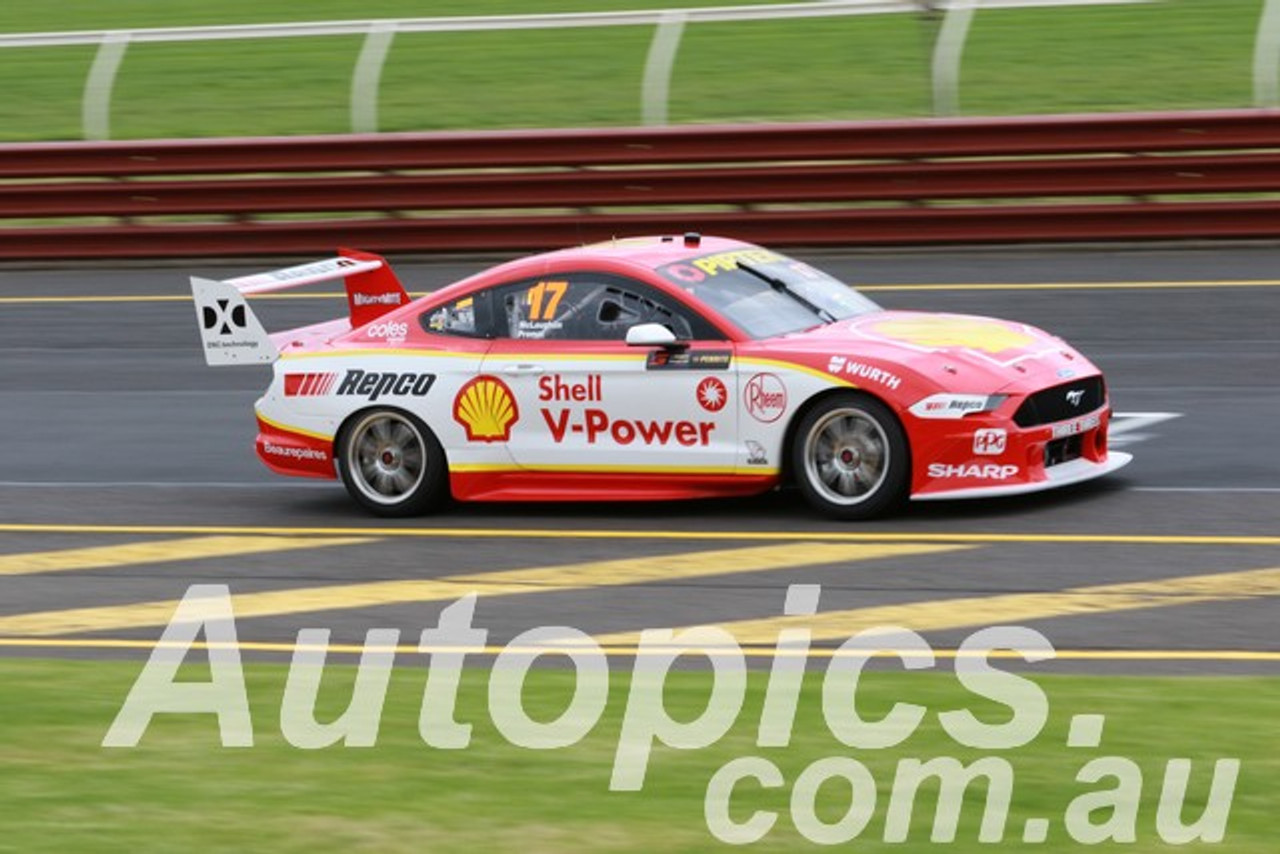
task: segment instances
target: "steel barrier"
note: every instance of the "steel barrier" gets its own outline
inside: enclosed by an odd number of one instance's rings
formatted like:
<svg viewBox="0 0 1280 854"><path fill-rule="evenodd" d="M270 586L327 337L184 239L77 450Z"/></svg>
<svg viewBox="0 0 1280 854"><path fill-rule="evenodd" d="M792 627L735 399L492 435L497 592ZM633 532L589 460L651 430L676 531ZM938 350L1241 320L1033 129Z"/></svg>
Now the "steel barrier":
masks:
<svg viewBox="0 0 1280 854"><path fill-rule="evenodd" d="M0 258L311 254L343 243L382 251L519 250L565 245L639 232L700 230L792 245L867 245L1130 239L1280 237L1280 111L1239 110L1214 112L656 128L370 135L223 140L11 144L0 146Z"/></svg>

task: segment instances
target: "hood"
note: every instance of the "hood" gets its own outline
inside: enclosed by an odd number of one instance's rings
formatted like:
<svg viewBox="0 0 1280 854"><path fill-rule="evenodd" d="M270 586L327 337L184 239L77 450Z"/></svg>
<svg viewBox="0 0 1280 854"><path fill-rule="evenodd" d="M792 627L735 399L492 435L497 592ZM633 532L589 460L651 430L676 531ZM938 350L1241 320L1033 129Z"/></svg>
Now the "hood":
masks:
<svg viewBox="0 0 1280 854"><path fill-rule="evenodd" d="M943 387L981 393L1028 391L1054 385L1098 372L1096 367L1061 339L1035 327L1022 323L972 315L902 311L877 312L820 327L785 338L787 347L891 362Z"/></svg>

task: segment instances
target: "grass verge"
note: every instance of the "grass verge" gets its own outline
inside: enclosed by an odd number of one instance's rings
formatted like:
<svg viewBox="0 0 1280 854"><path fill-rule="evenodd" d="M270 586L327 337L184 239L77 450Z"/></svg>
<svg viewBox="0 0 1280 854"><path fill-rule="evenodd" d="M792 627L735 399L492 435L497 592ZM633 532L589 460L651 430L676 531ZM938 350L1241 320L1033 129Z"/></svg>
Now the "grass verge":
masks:
<svg viewBox="0 0 1280 854"><path fill-rule="evenodd" d="M417 733L426 669L401 661L392 678L376 747L303 750L288 746L280 732L280 704L288 667L258 663L245 668L257 743L249 749L222 749L210 715L158 715L136 749L103 749L101 742L141 668L138 663L2 659L0 663L0 822L7 851L127 851L626 852L718 850L703 817L704 794L711 776L731 759L759 754L778 766L787 783L774 790L747 781L736 790L730 815L743 822L758 808L780 814L775 828L751 850L786 851L812 847L796 830L788 811L792 785L805 767L826 756L854 756L873 774L879 792L874 817L851 845L870 851L905 849L884 842L886 806L899 759L954 756L965 763L995 753L960 748L939 727L936 712L963 707L991 723L1007 718L1007 709L968 693L949 675L871 671L859 686L858 709L866 719L879 719L895 701L918 702L930 710L921 728L897 748L854 752L834 740L824 724L820 673L805 683L789 748L758 748L755 744L767 674L752 674L745 705L728 735L702 750L655 749L642 792L607 791L627 695L631 662L615 661L606 712L584 740L571 747L542 751L513 748L495 728L489 713L487 669L465 670L456 719L475 725L466 750L429 748ZM1053 676L1036 678L1050 699L1049 724L1030 745L1001 753L1017 774L1003 845L978 844L981 784L969 791L953 851L1077 850L1063 827L1064 810L1077 795L1116 788L1112 777L1090 785L1076 781L1077 771L1097 756L1124 756L1138 764L1143 777L1135 843L1100 849L1134 852L1173 850L1159 841L1154 818L1167 759L1186 756L1194 761L1185 818L1199 816L1215 758L1240 757L1243 763L1224 843L1207 849L1258 853L1274 851L1274 794L1280 781L1280 747L1274 725L1280 717L1280 680L1272 678L1164 678ZM524 706L535 720L554 720L570 700L575 675L569 670L534 670L525 685ZM675 719L693 720L705 706L711 677L703 672L673 672L666 682L665 703ZM319 718L330 720L346 708L355 668L331 664L322 684ZM1071 716L1104 714L1107 722L1099 749L1065 747ZM915 804L908 843L911 851L928 842L937 794L926 785ZM819 789L816 815L834 823L849 805L850 786L834 780ZM1032 816L1051 820L1046 842L1024 847L1021 829ZM1091 818L1104 824L1112 813L1104 808Z"/></svg>
<svg viewBox="0 0 1280 854"><path fill-rule="evenodd" d="M1140 5L980 11L974 19L962 66L961 109L966 114L1008 114L1249 106L1252 96L1251 61L1262 0L1164 0ZM671 81L671 122L786 121L928 115L931 108L929 60L937 20L918 15L898 14L821 19L692 25L685 32ZM633 125L641 122L641 78L653 28L629 27L398 35L380 81L379 128L387 131ZM132 45L120 69L112 102L112 136L119 138L224 136L344 132L350 128L349 82L363 39L354 36ZM11 4L0 12L0 32L44 31L465 14L531 13L701 5L690 0L579 0L488 3L326 0L303 5L283 0L230 0L220 3L71 0L55 4ZM79 138L82 94L94 47L0 49L0 83L7 95L0 140Z"/></svg>

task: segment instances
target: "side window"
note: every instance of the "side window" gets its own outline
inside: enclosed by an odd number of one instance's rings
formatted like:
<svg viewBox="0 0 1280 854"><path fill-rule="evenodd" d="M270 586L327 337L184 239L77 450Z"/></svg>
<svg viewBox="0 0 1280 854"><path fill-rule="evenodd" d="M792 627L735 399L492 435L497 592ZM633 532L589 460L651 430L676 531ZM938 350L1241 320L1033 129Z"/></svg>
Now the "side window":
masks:
<svg viewBox="0 0 1280 854"><path fill-rule="evenodd" d="M572 274L567 276L527 281L501 290L497 310L505 317L509 336L518 339L579 340L624 340L628 329L639 323L657 323L668 326L678 338L720 338L714 331L706 335L707 324L643 284L612 276L585 274Z"/></svg>
<svg viewBox="0 0 1280 854"><path fill-rule="evenodd" d="M477 320L476 297L469 296L429 311L422 316L421 322L426 331L441 334L475 337L482 334Z"/></svg>

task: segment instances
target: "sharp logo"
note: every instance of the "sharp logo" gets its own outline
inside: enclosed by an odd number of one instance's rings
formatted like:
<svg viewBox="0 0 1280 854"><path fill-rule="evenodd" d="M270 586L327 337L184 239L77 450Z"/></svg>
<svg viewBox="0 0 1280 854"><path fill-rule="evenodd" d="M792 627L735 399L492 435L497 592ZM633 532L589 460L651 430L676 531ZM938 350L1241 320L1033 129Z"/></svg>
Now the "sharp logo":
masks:
<svg viewBox="0 0 1280 854"><path fill-rule="evenodd" d="M217 334L225 336L233 334L237 329L242 330L246 328L246 308L242 303L230 307L230 300L224 299L217 299L215 305L202 305L202 323L205 330L217 329Z"/></svg>
<svg viewBox="0 0 1280 854"><path fill-rule="evenodd" d="M375 372L356 369L348 369L336 391L336 395L350 395L366 397L370 401L375 401L383 396L425 396L435 381L435 375L428 373L396 372Z"/></svg>
<svg viewBox="0 0 1280 854"><path fill-rule="evenodd" d="M1065 397L1066 400L1071 406L1076 407L1080 406L1085 393L1085 389L1077 389L1066 392Z"/></svg>
<svg viewBox="0 0 1280 854"><path fill-rule="evenodd" d="M933 478L965 478L989 480L1006 480L1018 474L1019 468L1013 465L979 464L961 464L951 465L940 463L931 463L928 468L928 477Z"/></svg>

